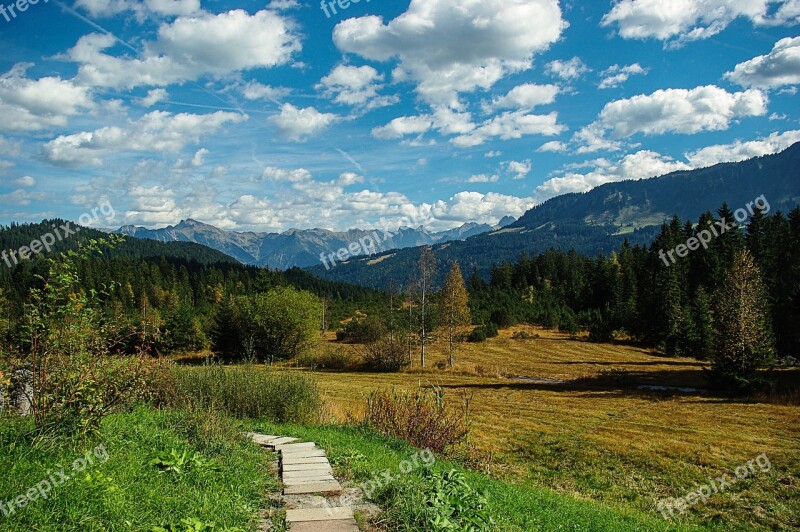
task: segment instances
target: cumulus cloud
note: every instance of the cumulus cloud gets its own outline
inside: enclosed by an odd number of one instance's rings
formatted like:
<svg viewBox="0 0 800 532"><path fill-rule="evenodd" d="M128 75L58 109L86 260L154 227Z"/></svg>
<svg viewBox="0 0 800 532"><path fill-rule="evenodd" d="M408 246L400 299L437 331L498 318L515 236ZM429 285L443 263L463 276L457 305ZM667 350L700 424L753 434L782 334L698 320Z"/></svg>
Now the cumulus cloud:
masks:
<svg viewBox="0 0 800 532"><path fill-rule="evenodd" d="M569 60L555 60L547 64L545 68L546 72L552 76L557 77L565 81L573 81L581 77L590 70L580 57L574 57Z"/></svg>
<svg viewBox="0 0 800 532"><path fill-rule="evenodd" d="M519 217L536 204L535 200L531 198L523 198L490 192L486 194L469 191L464 191L456 194L447 201L441 200L434 203L430 212L438 220L463 223L467 221L495 224L505 216Z"/></svg>
<svg viewBox="0 0 800 532"><path fill-rule="evenodd" d="M491 175L485 174L477 174L473 175L466 180L467 183L494 183L499 180L499 176L495 174Z"/></svg>
<svg viewBox="0 0 800 532"><path fill-rule="evenodd" d="M66 126L70 118L93 107L93 103L88 89L69 80L63 80L59 77L44 77L36 80L26 77L26 71L33 65L27 64L18 64L4 74L0 75L0 116L4 117L0 123L0 131L19 132L29 132Z"/></svg>
<svg viewBox="0 0 800 532"><path fill-rule="evenodd" d="M287 95L291 92L289 89L280 87L274 87L251 81L242 86L240 90L245 99L252 101L257 100L267 100L276 102Z"/></svg>
<svg viewBox="0 0 800 532"><path fill-rule="evenodd" d="M723 89L715 86L704 86L691 89L673 89L659 90L649 95L639 95L632 98L613 101L605 105L596 122L584 130L583 135L588 138L593 135L602 139L602 132L609 132L612 138L621 139L640 133L647 135L656 135L668 133L693 134L703 131L715 131L728 129L731 121L737 118L764 115L767 109L767 96L759 90L752 89L742 92L730 93Z"/></svg>
<svg viewBox="0 0 800 532"><path fill-rule="evenodd" d="M568 147L566 143L559 141L550 141L541 145L537 150L537 152L553 152L558 153L567 151Z"/></svg>
<svg viewBox="0 0 800 532"><path fill-rule="evenodd" d="M24 188L28 188L32 187L36 185L36 179L30 176L23 176L13 182L15 186Z"/></svg>
<svg viewBox="0 0 800 532"><path fill-rule="evenodd" d="M639 64L635 63L627 66L613 65L599 74L603 77L597 88L604 89L615 88L620 86L626 82L632 75L645 75L648 71Z"/></svg>
<svg viewBox="0 0 800 532"><path fill-rule="evenodd" d="M316 86L317 90L322 90L327 97L332 98L334 102L339 104L360 107L367 109L373 109L394 104L400 99L395 96L381 96L377 93L383 88L384 76L371 66L364 66L358 67L347 65L338 65Z"/></svg>
<svg viewBox="0 0 800 532"><path fill-rule="evenodd" d="M306 138L317 134L324 130L340 118L334 114L320 112L315 107L299 108L287 103L281 107L281 113L270 118L269 121L275 125L280 134L293 141L300 141Z"/></svg>
<svg viewBox="0 0 800 532"><path fill-rule="evenodd" d="M398 139L408 135L417 135L422 134L430 130L433 125L432 119L427 116L402 116L394 119L386 125L372 129L372 135L377 138L384 139Z"/></svg>
<svg viewBox="0 0 800 532"><path fill-rule="evenodd" d="M151 107L157 103L165 100L168 98L168 94L166 90L161 88L148 91L147 95L139 100L140 104L145 107Z"/></svg>
<svg viewBox="0 0 800 532"><path fill-rule="evenodd" d="M493 101L492 108L499 108L534 109L534 107L553 103L560 91L558 86L550 84L542 85L532 83L528 83L514 87L505 95L497 98Z"/></svg>
<svg viewBox="0 0 800 532"><path fill-rule="evenodd" d="M514 180L520 180L525 178L532 171L532 164L530 158L523 161L508 161L503 165L506 172L511 173Z"/></svg>
<svg viewBox="0 0 800 532"><path fill-rule="evenodd" d="M516 139L526 135L542 135L549 136L561 134L566 128L558 122L558 113L554 112L544 115L527 114L523 111L512 111L500 114L485 121L470 133L458 136L450 140L453 145L463 148L477 146L493 138L499 138L503 140Z"/></svg>
<svg viewBox="0 0 800 532"><path fill-rule="evenodd" d="M197 79L204 75L222 77L235 72L259 68L268 68L289 63L293 54L302 48L293 21L273 11L263 10L251 15L241 9L215 15L207 13L189 17L180 17L159 27L156 40L143 43L143 52L136 58L103 52L118 44L113 35L94 33L81 37L76 45L60 58L79 63L77 80L83 85L117 88L131 88L139 86L163 86Z"/></svg>
<svg viewBox="0 0 800 532"><path fill-rule="evenodd" d="M739 17L747 18L756 25L797 24L800 20L800 11L797 0L671 0L667 2L660 0L619 0L603 18L601 24L606 27L615 26L620 36L629 39L641 39L652 38L664 41L671 40L678 45L684 42L708 38L721 32L732 22ZM774 15L769 15L770 5L780 4Z"/></svg>
<svg viewBox="0 0 800 532"><path fill-rule="evenodd" d="M748 87L773 88L789 85L800 85L800 37L780 39L768 54L759 56L745 62L737 64L733 71L725 73L725 78L740 85Z"/></svg>
<svg viewBox="0 0 800 532"><path fill-rule="evenodd" d="M199 142L201 137L214 133L226 124L237 123L247 120L248 116L226 112L218 112L210 114L192 114L188 113L174 114L162 111L154 111L134 121L130 121L126 127L108 126L95 130L60 136L44 145L44 156L50 163L62 166L72 166L101 165L104 157L111 154L130 151L135 152L177 152L187 145Z"/></svg>
<svg viewBox="0 0 800 532"><path fill-rule="evenodd" d="M393 75L397 81L409 80L416 83L419 96L428 103L459 108L458 93L472 92L477 89L487 89L507 74L530 69L533 55L546 49L559 38L566 25L557 0L412 0L407 11L386 24L379 16L367 16L345 20L336 26L333 37L337 47L344 52L357 54L367 59L381 61L396 59L400 62Z"/></svg>

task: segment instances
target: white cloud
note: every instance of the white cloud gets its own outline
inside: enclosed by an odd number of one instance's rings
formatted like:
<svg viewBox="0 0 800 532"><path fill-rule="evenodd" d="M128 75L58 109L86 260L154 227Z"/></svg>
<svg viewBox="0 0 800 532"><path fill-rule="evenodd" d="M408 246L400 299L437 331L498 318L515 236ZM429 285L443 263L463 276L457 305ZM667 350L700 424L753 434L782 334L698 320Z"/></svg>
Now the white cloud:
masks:
<svg viewBox="0 0 800 532"><path fill-rule="evenodd" d="M715 131L728 129L731 121L737 118L753 116L761 116L765 114L768 100L765 94L758 90L747 90L743 92L732 93L715 86L704 86L691 89L673 89L659 90L649 95L639 95L629 99L618 100L608 103L601 112L597 121L593 126L609 132L614 139L626 138L638 133L653 135L668 133L692 134L704 131Z"/></svg>
<svg viewBox="0 0 800 532"><path fill-rule="evenodd" d="M525 178L532 171L532 164L530 158L523 161L508 161L503 165L506 172L512 174L514 180L520 180Z"/></svg>
<svg viewBox="0 0 800 532"><path fill-rule="evenodd" d="M268 86L254 81L251 81L244 85L240 90L245 99L252 101L255 100L267 100L276 102L290 93L291 91L285 88Z"/></svg>
<svg viewBox="0 0 800 532"><path fill-rule="evenodd" d="M692 166L699 168L711 166L723 162L735 162L779 152L800 141L800 130L793 130L780 133L773 133L767 137L756 140L743 142L739 141L730 144L710 146L688 153L686 157Z"/></svg>
<svg viewBox="0 0 800 532"><path fill-rule="evenodd" d="M89 90L68 80L63 80L59 77L45 77L35 80L27 78L25 74L31 64L18 64L0 77L0 114L3 118L0 124L0 131L27 132L67 126L69 118L93 107Z"/></svg>
<svg viewBox="0 0 800 532"><path fill-rule="evenodd" d="M531 198L521 198L492 192L485 194L468 191L464 191L456 194L447 201L439 200L434 203L430 213L438 220L464 223L468 221L495 224L504 216L510 216L519 217L536 204L535 200Z"/></svg>
<svg viewBox="0 0 800 532"><path fill-rule="evenodd" d="M205 75L221 77L240 71L258 68L268 68L289 63L293 54L301 49L300 39L295 33L294 23L276 12L263 10L251 15L241 9L215 15L206 13L191 17L179 17L174 22L160 25L157 40L143 43L143 52L136 58L106 54L104 51L118 44L115 38L108 34L91 34L81 37L76 45L61 57L80 64L76 80L85 85L116 88L131 88L139 86L164 86L196 79Z"/></svg>
<svg viewBox="0 0 800 532"><path fill-rule="evenodd" d="M626 82L632 75L643 75L647 74L648 70L644 68L638 63L635 63L627 66L613 65L600 74L603 78L598 86L601 89L615 88L620 86Z"/></svg>
<svg viewBox="0 0 800 532"><path fill-rule="evenodd" d="M550 84L546 85L542 85L531 83L527 83L515 87L504 96L495 99L492 104L492 108L510 108L530 110L537 106L549 104L553 103L560 91L558 86Z"/></svg>
<svg viewBox="0 0 800 532"><path fill-rule="evenodd" d="M164 89L159 88L150 90L145 97L140 100L140 104L145 107L151 107L157 103L168 99L168 92Z"/></svg>
<svg viewBox="0 0 800 532"><path fill-rule="evenodd" d="M550 179L535 189L542 198L547 198L571 192L585 192L606 183L632 179L648 178L666 174L674 171L691 169L689 165L662 155L652 151L644 150L627 155L620 160L613 163L605 159L592 160L593 170L584 174L569 172L563 176Z"/></svg>
<svg viewBox="0 0 800 532"><path fill-rule="evenodd" d="M408 135L418 135L429 131L433 125L431 118L426 116L402 116L394 119L384 126L379 127L372 129L372 135L377 138L384 139L398 139Z"/></svg>
<svg viewBox="0 0 800 532"><path fill-rule="evenodd" d="M46 198L46 194L43 192L39 192L29 191L21 189L17 189L7 194L0 195L0 203L9 204L17 206L28 206L35 202L40 202Z"/></svg>
<svg viewBox="0 0 800 532"><path fill-rule="evenodd" d="M36 185L36 181L33 177L29 176L23 176L13 182L14 185L18 187L27 188L32 187Z"/></svg>
<svg viewBox="0 0 800 532"><path fill-rule="evenodd" d="M590 70L579 57L574 57L569 60L555 60L547 64L545 69L547 73L552 76L557 77L565 81L572 81L578 79Z"/></svg>
<svg viewBox="0 0 800 532"><path fill-rule="evenodd" d="M502 151L492 150L485 153L485 157L490 158L494 158L502 156Z"/></svg>
<svg viewBox="0 0 800 532"><path fill-rule="evenodd" d="M317 90L322 90L327 97L332 98L335 103L372 109L391 105L400 100L395 96L381 96L377 93L383 88L384 76L371 66L364 66L358 67L347 65L338 65L316 86Z"/></svg>
<svg viewBox="0 0 800 532"><path fill-rule="evenodd" d="M340 175L338 182L339 185L343 187L351 186L351 185L364 183L365 179L363 176L356 174L352 172L345 172Z"/></svg>
<svg viewBox="0 0 800 532"><path fill-rule="evenodd" d="M75 5L86 10L94 17L107 17L128 11L133 11L139 19L151 14L167 16L190 15L200 11L200 0L146 0L142 1L122 0L77 0Z"/></svg>
<svg viewBox="0 0 800 532"><path fill-rule="evenodd" d="M516 139L526 135L543 135L547 136L558 135L564 131L565 127L558 123L558 113L554 112L544 115L527 114L523 111L513 111L500 114L487 120L473 131L467 134L458 136L451 140L452 145L463 148L477 146L493 138L499 138L503 140Z"/></svg>
<svg viewBox="0 0 800 532"><path fill-rule="evenodd" d="M772 88L788 85L800 85L800 37L794 38L785 38L778 41L767 55L758 56L750 60L737 64L733 71L725 73L725 78L740 85L749 87Z"/></svg>
<svg viewBox="0 0 800 532"><path fill-rule="evenodd" d="M386 24L379 16L367 16L345 20L336 26L333 37L338 48L344 52L357 54L370 60L385 61L395 58L400 61L394 75L396 81L410 80L417 83L418 95L427 103L459 108L458 94L488 88L507 74L526 70L531 67L533 55L546 49L559 38L566 25L557 0L412 0L407 11Z"/></svg>
<svg viewBox="0 0 800 532"><path fill-rule="evenodd" d="M779 24L797 24L800 20L800 11L797 0L618 0L600 23L604 26L616 26L621 37L629 39L640 39L653 38L664 41L675 39L674 44L708 38L721 32L732 22L739 17L747 18L756 25ZM780 4L779 10L772 16L768 15L771 4Z"/></svg>
<svg viewBox="0 0 800 532"><path fill-rule="evenodd" d="M585 192L595 187L606 183L626 180L651 178L677 171L707 167L726 162L736 162L755 157L777 153L800 141L800 129L780 133L776 132L766 137L751 141L709 146L685 154L685 161L680 161L653 151L645 150L626 155L613 162L603 158L565 167L567 171L563 176L550 179L537 188L537 192L541 197L546 198L570 192ZM591 170L585 173L579 173L571 170L587 167Z"/></svg>
<svg viewBox="0 0 800 532"><path fill-rule="evenodd" d="M0 135L0 156L14 157L18 156L21 152L22 148L22 142L18 140L12 140Z"/></svg>
<svg viewBox="0 0 800 532"><path fill-rule="evenodd" d="M70 166L101 165L104 156L127 151L140 152L177 152L187 145L199 142L201 137L214 133L226 124L245 121L248 117L237 113L221 112L200 115L187 113L175 114L162 111L153 111L134 121L129 122L128 127L108 126L92 131L60 136L44 145L44 155L47 160L55 165Z"/></svg>
<svg viewBox="0 0 800 532"><path fill-rule="evenodd" d="M317 134L324 130L336 121L340 119L337 115L328 113L321 113L315 107L298 108L286 102L281 108L280 114L270 118L269 121L276 126L280 134L293 141L300 141L306 138Z"/></svg>
<svg viewBox="0 0 800 532"><path fill-rule="evenodd" d="M266 167L262 173L262 177L267 180L273 181L295 183L312 180L312 175L307 169L302 168L291 170L287 170L275 167Z"/></svg>
<svg viewBox="0 0 800 532"><path fill-rule="evenodd" d="M558 153L567 151L568 147L565 143L558 141L549 141L540 146L537 150L537 152L554 152Z"/></svg>
<svg viewBox="0 0 800 532"><path fill-rule="evenodd" d="M491 175L485 174L477 174L470 177L465 181L468 183L494 183L499 180L499 176L495 174Z"/></svg>

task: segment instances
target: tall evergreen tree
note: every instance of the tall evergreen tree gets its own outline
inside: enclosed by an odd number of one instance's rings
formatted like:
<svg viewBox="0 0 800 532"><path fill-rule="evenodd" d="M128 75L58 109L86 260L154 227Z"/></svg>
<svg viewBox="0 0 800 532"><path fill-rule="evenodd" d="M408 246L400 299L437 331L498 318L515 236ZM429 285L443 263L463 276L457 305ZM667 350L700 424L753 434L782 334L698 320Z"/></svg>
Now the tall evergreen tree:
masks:
<svg viewBox="0 0 800 532"><path fill-rule="evenodd" d="M771 361L773 356L773 345L768 308L766 301L767 295L758 270L749 251L745 250L739 252L734 256L732 265L716 295L715 313L716 319L715 351L712 369L714 376L718 382L725 386L740 390L748 388L755 384L759 367Z"/></svg>

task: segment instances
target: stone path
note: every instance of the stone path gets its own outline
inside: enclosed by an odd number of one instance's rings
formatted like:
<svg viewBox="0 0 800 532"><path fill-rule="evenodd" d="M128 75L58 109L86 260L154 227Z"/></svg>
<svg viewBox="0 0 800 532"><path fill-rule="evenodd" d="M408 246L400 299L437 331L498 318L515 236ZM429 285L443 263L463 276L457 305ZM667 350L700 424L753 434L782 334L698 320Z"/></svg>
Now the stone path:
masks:
<svg viewBox="0 0 800 532"><path fill-rule="evenodd" d="M343 488L333 475L333 471L324 450L319 448L312 442L301 442L297 439L256 433L245 433L256 443L280 454L279 470L284 487L283 494L286 505L286 521L290 531L297 532L359 532L351 506L330 506L324 498L319 505L319 497L336 496L343 492Z"/></svg>

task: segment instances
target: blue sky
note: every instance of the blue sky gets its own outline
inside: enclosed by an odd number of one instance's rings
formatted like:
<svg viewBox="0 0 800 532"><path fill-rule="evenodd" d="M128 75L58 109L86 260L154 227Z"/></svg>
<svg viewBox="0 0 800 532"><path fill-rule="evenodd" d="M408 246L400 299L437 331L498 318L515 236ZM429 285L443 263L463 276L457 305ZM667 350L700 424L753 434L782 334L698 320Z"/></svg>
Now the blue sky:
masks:
<svg viewBox="0 0 800 532"><path fill-rule="evenodd" d="M227 229L266 231L316 227L335 229L377 226L384 220L443 229L469 221L495 223L504 215L520 216L525 210L557 194L585 190L610 181L645 178L779 151L800 140L797 86L800 82L800 0L625 0L609 2L559 2L555 0L363 0L344 9L297 1L113 0L44 1L10 14L6 0L0 21L0 223L34 221L53 216L75 219L106 200L114 206L115 219L95 221L98 226L130 224L160 227L191 217Z"/></svg>

